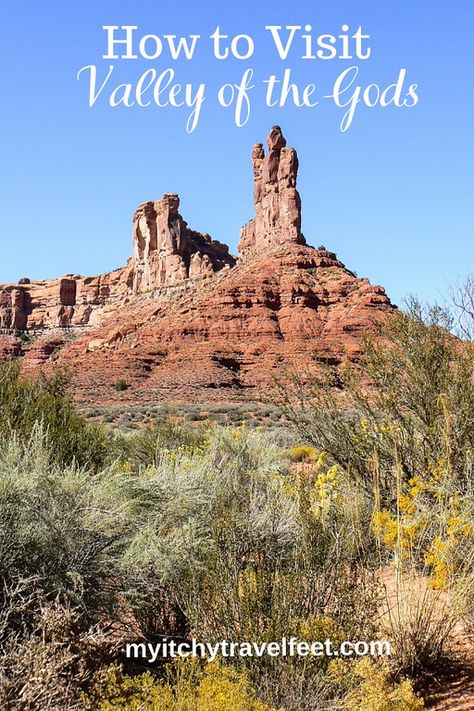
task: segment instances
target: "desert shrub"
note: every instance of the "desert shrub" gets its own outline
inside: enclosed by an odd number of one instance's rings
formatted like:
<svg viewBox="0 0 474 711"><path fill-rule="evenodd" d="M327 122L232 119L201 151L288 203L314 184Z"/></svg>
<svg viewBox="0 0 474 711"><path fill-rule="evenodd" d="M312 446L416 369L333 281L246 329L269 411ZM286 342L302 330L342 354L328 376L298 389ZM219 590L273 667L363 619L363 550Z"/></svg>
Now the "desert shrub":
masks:
<svg viewBox="0 0 474 711"><path fill-rule="evenodd" d="M449 314L437 307L424 308L412 300L408 313L396 312L388 318L377 341L367 342L359 372L353 368L327 369L316 379L293 374L279 389L280 406L305 442L326 452L347 471L371 487L376 484L384 495L393 498L396 482L393 472L396 465L401 469L405 482L421 472L433 470L443 461L447 472L465 492L471 488L474 445L474 382L474 349L471 343L461 343L448 332L452 322ZM344 399L340 397L340 388L344 387Z"/></svg>
<svg viewBox="0 0 474 711"><path fill-rule="evenodd" d="M123 463L116 463L93 475L74 464L62 467L51 461L47 438L41 426L37 425L28 440L22 443L16 435L0 442L0 574L5 581L20 576L36 576L38 586L49 598L59 595L81 610L85 619L94 619L106 613L120 619L120 600L128 581L124 562L128 549L133 547L154 520L165 520L169 497L165 483L149 471L138 477L130 473L130 467ZM167 565L173 566L171 544ZM185 502L187 488L183 487L181 503ZM176 507L180 506L178 492L175 488Z"/></svg>
<svg viewBox="0 0 474 711"><path fill-rule="evenodd" d="M113 384L114 389L118 392L122 392L127 390L130 386L129 385L125 380L121 379L120 379Z"/></svg>
<svg viewBox="0 0 474 711"><path fill-rule="evenodd" d="M133 462L137 466L144 467L154 465L158 462L163 452L183 448L190 450L201 447L205 441L205 431L200 429L177 423L168 418L155 421L139 432L132 434L125 438L118 438L115 443L114 451L117 456ZM124 415L123 422L126 419Z"/></svg>
<svg viewBox="0 0 474 711"><path fill-rule="evenodd" d="M107 658L103 635L99 629L85 629L77 612L57 600L47 601L36 588L34 579L17 578L9 585L4 584L1 595L0 620L0 707L13 711L42 711L46 709L57 711L67 708L79 708L82 690L87 688L92 671Z"/></svg>
<svg viewBox="0 0 474 711"><path fill-rule="evenodd" d="M51 461L47 438L42 427L36 424L29 439L22 443L16 435L0 440L0 574L4 580L12 580L19 576L35 576L36 585L49 599L58 595L82 612L84 620L96 620L106 613L109 619L121 620L124 600L147 634L159 628L163 633L186 632L188 627L179 604L177 582L203 560L202 548L208 545L208 533L206 529L209 492L203 483L206 463L197 456L163 457L160 468L143 469L139 474L134 474L131 462L118 462L93 475L74 464L62 467Z"/></svg>
<svg viewBox="0 0 474 711"><path fill-rule="evenodd" d="M20 439L27 440L36 423L42 423L52 457L55 462L69 464L75 461L81 466L87 466L97 470L107 459L109 437L104 427L96 423L89 423L79 415L67 391L69 380L68 376L60 372L50 378L43 375L32 378L20 375L18 364L0 363L0 435L7 437L14 432Z"/></svg>
<svg viewBox="0 0 474 711"><path fill-rule="evenodd" d="M126 597L145 637L193 634L204 641L219 639L272 641L288 634L310 637L316 633L327 634L323 619L338 620L338 634L357 639L371 633L377 600L377 584L372 571L373 563L365 531L370 527L371 511L363 492L346 497L342 478L321 463L300 476L290 474L281 448L267 435L247 428L227 430L217 428L209 433L206 445L195 449L183 447L163 452L155 466L141 470L141 477L149 478L160 489L161 497L124 550L122 569L127 581ZM300 691L315 688L321 683L327 659L320 659L304 667L303 679L282 659L253 659L246 669L253 684L258 687L263 674L267 680L280 678L283 666ZM280 706L285 693L288 699L291 691L281 685L279 691L265 697L266 704ZM242 667L247 663L242 659L234 662ZM308 629L310 619L316 626Z"/></svg>
<svg viewBox="0 0 474 711"><path fill-rule="evenodd" d="M278 663L260 670L258 676L254 682L254 687L258 690L259 696L263 701L280 710L289 711L330 711L341 711L341 696L339 685L333 683L326 672L313 664L310 669L305 662L296 664L283 660Z"/></svg>
<svg viewBox="0 0 474 711"><path fill-rule="evenodd" d="M303 441L325 452L329 464L337 465L346 480L365 488L372 507L371 529L378 545L382 575L391 570L395 581L388 628L395 651L391 670L415 675L438 666L449 651L451 630L467 615L472 615L474 595L472 568L474 559L472 485L472 469L474 446L474 352L472 343L463 343L450 334L452 323L449 313L436 307L423 308L413 300L407 313L394 313L387 320L377 341L368 342L359 368L326 369L317 377L310 378L293 374L279 389L280 404Z"/></svg>
<svg viewBox="0 0 474 711"><path fill-rule="evenodd" d="M387 630L392 639L395 652L393 666L399 673L414 675L427 670L433 670L449 656L452 633L460 622L469 623L473 614L474 588L474 511L472 497L458 492L453 484L442 472L415 477L403 486L400 478L396 512L387 508L373 511L372 529L379 542L382 560L389 562L393 568L392 581L388 580L387 608L388 618Z"/></svg>
<svg viewBox="0 0 474 711"><path fill-rule="evenodd" d="M421 698L415 694L412 684L407 678L397 682L391 678L388 666L367 659L363 659L350 666L339 662L333 662L330 675L334 681L338 680L342 687L348 689L342 701L342 708L346 711L423 711L425 706Z"/></svg>
<svg viewBox="0 0 474 711"><path fill-rule="evenodd" d="M254 684L263 700L285 711L321 711L321 709L341 709L341 701L347 689L357 685L357 679L343 688L332 673L332 663L329 657L310 657L299 660L297 664L292 660L279 659L276 663L268 664L255 675ZM342 628L338 620L322 613L302 619L295 628L298 640L310 642L329 639L336 645L347 639L347 631ZM343 671L349 668L347 663L342 663L342 678L345 679Z"/></svg>
<svg viewBox="0 0 474 711"><path fill-rule="evenodd" d="M95 686L85 702L86 708L101 711L111 711L115 709L162 711L231 711L272 711L272 709L258 700L245 674L237 672L216 662L202 666L195 660L174 663L167 671L166 680L156 680L149 672L133 678L124 675L116 668L110 668L96 680Z"/></svg>
<svg viewBox="0 0 474 711"><path fill-rule="evenodd" d="M192 538L194 551L201 540L200 559L194 563L187 557L184 564L194 566L175 586L191 626L207 639L230 637L234 639L276 639L292 630L297 631L303 619L310 615L333 614L346 628L346 634L356 633L356 629L369 624L374 602L374 586L370 576L360 570L359 562L370 563L363 536L354 536L354 521L359 517L370 523L370 512L363 497L352 496L350 507L345 505L330 472L313 472L314 478L304 477L295 479L286 472L281 450L266 435L245 429L231 431L215 430L205 454L194 455L193 463L183 458L174 459L174 479L187 469L196 477L200 473L201 482L195 481L202 493L198 522L190 518L189 503L180 513Z"/></svg>
<svg viewBox="0 0 474 711"><path fill-rule="evenodd" d="M425 580L409 571L402 577L397 577L393 595L386 600L389 616L385 624L385 628L392 641L393 657L391 661L391 669L398 677L408 675L414 678L427 672L433 672L444 663L449 663L449 645L454 628L460 617L443 595L427 586Z"/></svg>
<svg viewBox="0 0 474 711"><path fill-rule="evenodd" d="M88 610L96 609L110 576L117 538L127 523L124 508L123 485L112 470L93 476L72 464L63 468L51 461L48 437L43 426L36 425L28 439L22 443L16 434L8 439L0 439L0 571L4 581L20 576L37 576L38 584L49 595L64 594Z"/></svg>
<svg viewBox="0 0 474 711"><path fill-rule="evenodd" d="M320 452L316 448L306 445L297 445L288 451L288 456L291 461L297 463L315 461L319 458Z"/></svg>

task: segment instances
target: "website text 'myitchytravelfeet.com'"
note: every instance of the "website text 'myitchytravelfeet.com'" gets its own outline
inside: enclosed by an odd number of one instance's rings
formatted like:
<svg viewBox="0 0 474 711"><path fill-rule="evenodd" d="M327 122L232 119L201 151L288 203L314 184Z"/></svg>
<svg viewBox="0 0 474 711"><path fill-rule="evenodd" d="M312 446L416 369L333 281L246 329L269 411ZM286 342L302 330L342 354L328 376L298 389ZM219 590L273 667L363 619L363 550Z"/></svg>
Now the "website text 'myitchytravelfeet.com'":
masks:
<svg viewBox="0 0 474 711"><path fill-rule="evenodd" d="M215 643L207 642L201 642L194 638L188 641L169 640L165 638L157 643L134 642L126 643L125 648L125 658L130 659L143 659L152 664L159 660L192 657L206 658L210 663L218 657L227 658L261 657L265 656L276 657L339 657L390 656L391 652L390 642L386 640L356 641L349 641L335 642L328 638L322 641L304 641L294 637L282 637L280 641L261 642L251 641L234 642L227 640L221 640Z"/></svg>

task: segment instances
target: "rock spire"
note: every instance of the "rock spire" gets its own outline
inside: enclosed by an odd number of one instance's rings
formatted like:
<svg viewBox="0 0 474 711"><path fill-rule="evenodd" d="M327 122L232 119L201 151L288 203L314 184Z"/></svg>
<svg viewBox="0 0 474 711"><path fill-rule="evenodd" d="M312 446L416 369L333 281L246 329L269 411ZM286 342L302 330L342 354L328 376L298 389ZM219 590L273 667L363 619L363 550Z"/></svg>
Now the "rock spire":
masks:
<svg viewBox="0 0 474 711"><path fill-rule="evenodd" d="M254 181L254 195L255 217L242 228L239 245L239 254L244 257L252 253L283 244L306 244L305 239L301 232L301 200L296 188L298 165L298 158L295 149L286 146L286 141L279 126L273 126L267 139L268 151L266 155L262 144L257 144L253 147L252 154Z"/></svg>

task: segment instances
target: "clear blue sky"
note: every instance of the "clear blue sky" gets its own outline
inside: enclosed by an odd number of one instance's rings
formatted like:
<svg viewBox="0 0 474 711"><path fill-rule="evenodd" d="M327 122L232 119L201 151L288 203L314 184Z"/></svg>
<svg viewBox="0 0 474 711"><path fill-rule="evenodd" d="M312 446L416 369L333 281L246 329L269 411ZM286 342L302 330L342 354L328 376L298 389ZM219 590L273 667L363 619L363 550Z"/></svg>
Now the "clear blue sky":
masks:
<svg viewBox="0 0 474 711"><path fill-rule="evenodd" d="M131 252L131 216L138 203L160 197L163 192L179 192L182 214L192 228L209 233L236 251L239 229L252 215L251 144L263 141L272 124L281 124L289 144L297 148L300 159L299 187L303 204L303 230L310 244L325 244L356 272L385 287L396 304L411 291L431 300L446 292L448 283L474 269L473 146L474 4L465 0L382 0L268 1L230 5L224 2L124 0L0 0L1 91L0 96L0 282L57 276L69 272L93 275L122 265ZM360 24L371 36L372 58L359 63L361 83L392 84L402 66L408 69L408 80L419 85L420 103L412 109L358 107L353 126L345 133L339 132L340 110L328 103L314 108L265 108L261 80L290 66L295 80L328 89L338 74L353 62L343 61L300 60L300 52L292 51L286 63L277 57L265 24L311 24L315 34L337 34L345 22L355 31ZM105 34L101 25L139 25L139 34L202 34L194 60L171 62L167 55L157 60L111 61L121 81L135 80L150 66L162 70L172 65L180 82L206 82L206 99L197 131L186 135L187 109L109 108L103 96L92 109L87 106L87 80L76 80L77 70L92 63L104 74ZM213 98L218 86L227 81L236 81L246 67L254 68L256 87L249 121L244 128L234 127L232 111L219 107ZM218 24L228 34L248 33L255 39L255 55L246 61L213 59L208 37Z"/></svg>

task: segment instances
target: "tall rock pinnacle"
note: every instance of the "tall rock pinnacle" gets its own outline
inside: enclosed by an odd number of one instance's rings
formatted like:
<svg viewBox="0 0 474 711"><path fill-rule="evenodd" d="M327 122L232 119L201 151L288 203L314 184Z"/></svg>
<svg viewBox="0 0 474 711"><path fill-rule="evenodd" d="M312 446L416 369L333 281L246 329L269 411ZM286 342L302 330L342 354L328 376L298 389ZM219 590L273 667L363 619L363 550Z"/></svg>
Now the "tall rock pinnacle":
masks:
<svg viewBox="0 0 474 711"><path fill-rule="evenodd" d="M298 166L298 158L295 150L286 146L286 141L279 126L273 126L267 139L268 152L266 156L262 144L257 144L253 147L252 156L254 179L254 194L255 218L242 227L238 249L241 256L247 256L251 253L261 251L269 247L285 244L306 244L305 239L301 232L301 202L296 186Z"/></svg>

